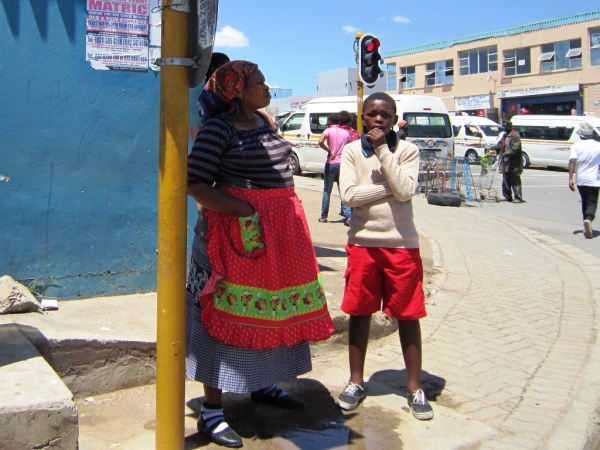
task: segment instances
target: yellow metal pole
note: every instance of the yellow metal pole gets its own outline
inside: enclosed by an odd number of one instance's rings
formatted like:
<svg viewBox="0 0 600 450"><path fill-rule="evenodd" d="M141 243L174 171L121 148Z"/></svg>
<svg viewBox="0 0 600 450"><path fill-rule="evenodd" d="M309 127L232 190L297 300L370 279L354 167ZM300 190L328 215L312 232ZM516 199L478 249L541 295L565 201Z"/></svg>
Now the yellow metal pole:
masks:
<svg viewBox="0 0 600 450"><path fill-rule="evenodd" d="M360 78L360 64L359 60L360 56L360 50L358 47L360 39L363 35L362 31L355 34L355 40L357 48L357 131L361 136L363 133L363 122L362 118L363 112L363 83Z"/></svg>
<svg viewBox="0 0 600 450"><path fill-rule="evenodd" d="M188 113L188 67L180 65L162 65L160 80L160 151L158 197L157 327L156 412L156 450L182 450L184 446L184 428L185 382L184 378L185 350L185 307L187 191L186 175L188 142L187 137ZM189 42L189 0L163 0L161 58L187 58Z"/></svg>

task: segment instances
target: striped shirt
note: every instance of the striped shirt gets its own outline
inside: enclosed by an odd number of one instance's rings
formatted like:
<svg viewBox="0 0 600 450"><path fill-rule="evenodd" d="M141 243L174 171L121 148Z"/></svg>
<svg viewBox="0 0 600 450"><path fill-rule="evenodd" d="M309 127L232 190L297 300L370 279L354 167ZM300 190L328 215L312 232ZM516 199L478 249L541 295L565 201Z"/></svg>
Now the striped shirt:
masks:
<svg viewBox="0 0 600 450"><path fill-rule="evenodd" d="M291 146L286 140L276 134L270 126L262 118L264 125L258 128L250 130L237 130L226 120L219 118L214 118L206 122L198 134L188 159L188 185L200 183L235 186L244 188L261 189L290 187L294 185L293 177L289 167L289 159L291 152Z"/></svg>

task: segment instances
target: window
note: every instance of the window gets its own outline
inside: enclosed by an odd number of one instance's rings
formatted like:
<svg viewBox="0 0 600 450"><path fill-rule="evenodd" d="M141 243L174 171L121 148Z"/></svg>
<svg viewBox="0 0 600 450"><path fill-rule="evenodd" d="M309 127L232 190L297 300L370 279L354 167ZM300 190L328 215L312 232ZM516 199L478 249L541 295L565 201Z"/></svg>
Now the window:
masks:
<svg viewBox="0 0 600 450"><path fill-rule="evenodd" d="M491 46L482 48L458 52L459 64L459 72L461 76L480 73L486 73L489 71L493 72L498 70L497 50L497 46Z"/></svg>
<svg viewBox="0 0 600 450"><path fill-rule="evenodd" d="M453 135L456 137L459 134L461 127L460 125L453 125L452 127L453 131Z"/></svg>
<svg viewBox="0 0 600 450"><path fill-rule="evenodd" d="M582 43L581 39L574 39L576 40L564 41L548 44L543 44L541 47L541 56L538 58L541 63L541 72L548 72L557 70L578 68L582 67Z"/></svg>
<svg viewBox="0 0 600 450"><path fill-rule="evenodd" d="M397 73L396 68L396 64L394 63L392 64L387 64L387 90L390 91L395 91L396 89L396 77Z"/></svg>
<svg viewBox="0 0 600 450"><path fill-rule="evenodd" d="M406 89L415 87L415 66L406 67L400 68L400 74L398 78L401 84L402 89Z"/></svg>
<svg viewBox="0 0 600 450"><path fill-rule="evenodd" d="M407 121L409 125L409 136L411 137L448 138L453 136L453 131L448 117L446 114L424 113L404 113L403 119Z"/></svg>
<svg viewBox="0 0 600 450"><path fill-rule="evenodd" d="M503 63L505 76L511 76L531 73L531 67L530 48L521 48L505 51L504 54L504 58Z"/></svg>
<svg viewBox="0 0 600 450"><path fill-rule="evenodd" d="M590 45L591 65L594 66L600 65L600 28L590 29Z"/></svg>
<svg viewBox="0 0 600 450"><path fill-rule="evenodd" d="M454 71L453 64L453 60L447 60L433 63L426 64L425 81L425 85L428 86L446 84L452 84L454 80L453 79Z"/></svg>
<svg viewBox="0 0 600 450"><path fill-rule="evenodd" d="M527 139L545 140L562 141L568 141L573 133L574 127L562 127L540 126L519 126L518 128L522 138Z"/></svg>
<svg viewBox="0 0 600 450"><path fill-rule="evenodd" d="M311 133L316 134L321 134L327 127L327 118L332 113L313 113L309 115L310 121L310 125Z"/></svg>
<svg viewBox="0 0 600 450"><path fill-rule="evenodd" d="M295 114L293 115L283 124L281 128L281 132L292 131L301 129L305 114L303 113L299 113L301 114Z"/></svg>
<svg viewBox="0 0 600 450"><path fill-rule="evenodd" d="M480 125L479 127L487 137L495 137L499 136L500 132L502 131L500 127L499 126L491 125Z"/></svg>
<svg viewBox="0 0 600 450"><path fill-rule="evenodd" d="M465 126L465 134L468 136L480 138L482 137L481 133L477 127L476 126L466 125Z"/></svg>

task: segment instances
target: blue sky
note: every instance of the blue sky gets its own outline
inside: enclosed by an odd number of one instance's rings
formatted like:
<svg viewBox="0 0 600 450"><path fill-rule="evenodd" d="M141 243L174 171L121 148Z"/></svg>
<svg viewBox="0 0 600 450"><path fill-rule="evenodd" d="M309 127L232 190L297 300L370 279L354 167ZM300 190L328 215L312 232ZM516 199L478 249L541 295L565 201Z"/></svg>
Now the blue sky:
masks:
<svg viewBox="0 0 600 450"><path fill-rule="evenodd" d="M293 95L316 93L317 72L347 67L356 67L353 46L356 31L370 32L378 36L382 44L382 53L406 47L553 18L600 9L599 1L583 0L568 1L562 0L505 0L497 2L469 0L442 1L438 0L423 1L373 0L367 1L345 0L299 0L290 2L278 0L220 0L215 50L229 55L231 59L245 59L257 63L271 86L293 89Z"/></svg>

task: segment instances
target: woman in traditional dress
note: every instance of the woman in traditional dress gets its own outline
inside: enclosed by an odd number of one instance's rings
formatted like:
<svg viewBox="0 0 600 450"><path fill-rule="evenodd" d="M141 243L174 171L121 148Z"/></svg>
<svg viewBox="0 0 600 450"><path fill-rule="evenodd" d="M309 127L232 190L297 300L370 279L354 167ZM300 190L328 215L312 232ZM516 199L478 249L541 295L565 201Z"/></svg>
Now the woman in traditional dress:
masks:
<svg viewBox="0 0 600 450"><path fill-rule="evenodd" d="M334 329L327 308L324 291L302 206L294 191L293 177L288 165L291 149L289 143L275 133L270 118L259 110L270 104L269 89L257 65L246 61L231 61L218 69L209 80L200 97L203 126L197 137L188 160L188 192L203 208L200 230L194 241L187 291L187 376L204 384L205 395L198 424L198 430L215 443L229 447L242 447L242 439L225 421L221 402L222 390L238 393L251 393L252 401L301 410L303 401L277 388L277 382L308 372L312 368L308 341L326 340Z"/></svg>

